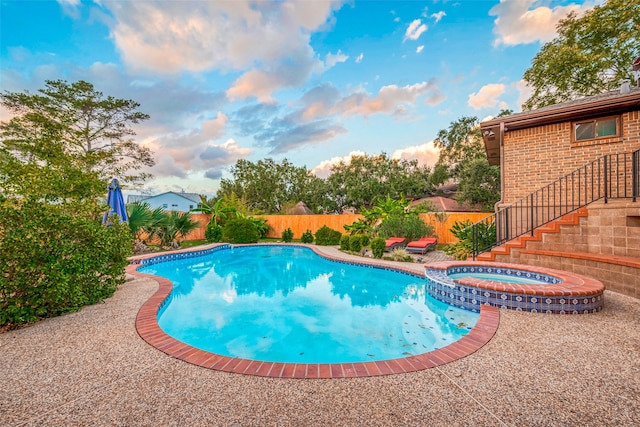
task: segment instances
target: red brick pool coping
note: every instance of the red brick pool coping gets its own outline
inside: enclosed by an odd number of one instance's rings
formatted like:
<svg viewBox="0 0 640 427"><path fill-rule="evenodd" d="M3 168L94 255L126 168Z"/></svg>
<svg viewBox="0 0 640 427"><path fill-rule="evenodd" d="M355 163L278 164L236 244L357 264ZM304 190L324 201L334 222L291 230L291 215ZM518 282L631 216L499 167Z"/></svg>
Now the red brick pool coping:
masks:
<svg viewBox="0 0 640 427"><path fill-rule="evenodd" d="M406 373L435 367L461 359L475 352L491 340L497 330L499 323L499 308L491 306L482 306L477 324L459 340L445 347L422 354L401 358L379 361L330 364L304 364L258 361L220 355L196 348L167 335L159 326L157 320L158 311L171 291L173 285L170 280L158 276L137 272L141 265L132 263L127 268L127 274L151 278L159 284L159 288L155 294L143 304L137 315L136 328L138 333L147 343L170 356L201 367L226 372L277 378L289 378L304 379L366 377ZM344 260L321 253L311 246L317 254L323 257L358 264L372 264L372 262L361 263L350 260ZM394 270L405 270L380 264L380 266Z"/></svg>

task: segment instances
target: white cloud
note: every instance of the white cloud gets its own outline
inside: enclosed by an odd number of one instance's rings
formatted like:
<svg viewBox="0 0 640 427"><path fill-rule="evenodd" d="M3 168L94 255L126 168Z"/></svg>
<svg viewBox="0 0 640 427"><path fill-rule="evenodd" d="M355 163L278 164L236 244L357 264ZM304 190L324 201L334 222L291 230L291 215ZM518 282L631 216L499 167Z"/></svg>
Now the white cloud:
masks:
<svg viewBox="0 0 640 427"><path fill-rule="evenodd" d="M323 178L327 178L330 174L332 166L344 161L345 165L350 163L352 157L357 156L363 156L367 154L361 151L360 151L351 151L348 155L344 156L337 156L330 159L322 161L320 164L309 171L318 177Z"/></svg>
<svg viewBox="0 0 640 427"><path fill-rule="evenodd" d="M232 86L226 91L227 97L231 100L239 100L254 97L261 102L273 102L272 94L278 90L285 87L296 87L300 86L315 72L320 72L323 68L323 64L317 59L308 60L308 54L302 51L290 53L287 60L272 67L267 71L255 68L245 73L233 82Z"/></svg>
<svg viewBox="0 0 640 427"><path fill-rule="evenodd" d="M227 96L231 101L238 100L242 100L250 97L254 97L260 102L268 103L273 102L272 93L283 86L281 76L264 72L260 70L254 69L240 76L227 91Z"/></svg>
<svg viewBox="0 0 640 427"><path fill-rule="evenodd" d="M170 177L182 178L194 173L203 173L209 177L219 175L229 166L233 164L238 160L246 157L253 153L252 149L240 147L235 140L230 139L220 145L210 141L205 141L198 144L192 144L189 148L183 147L173 141L167 142L168 136L162 136L157 139L145 143L155 154L156 165L150 171L155 178ZM182 138L178 140L183 141L188 138Z"/></svg>
<svg viewBox="0 0 640 427"><path fill-rule="evenodd" d="M80 13L78 9L80 5L80 0L56 0L61 7L63 11L66 15L70 16L75 19L80 18Z"/></svg>
<svg viewBox="0 0 640 427"><path fill-rule="evenodd" d="M498 105L502 108L506 108L507 104L504 102L498 99L505 91L505 84L489 84L484 86L476 93L469 94L468 105L477 110L487 107L494 107Z"/></svg>
<svg viewBox="0 0 640 427"><path fill-rule="evenodd" d="M333 12L342 5L342 0L336 1L257 2L250 0L218 1L213 0L189 2L189 7L184 7L184 2L126 2L110 0L103 0L104 6L112 13L111 35L124 63L130 71L141 73L177 74L183 72L206 72L212 70L246 72L235 83L228 95L234 99L245 98L255 89L254 96L261 100L269 100L273 92L283 87L298 86L309 77L312 71L322 72L322 67L309 43L311 34L330 25Z"/></svg>
<svg viewBox="0 0 640 427"><path fill-rule="evenodd" d="M426 104L435 105L444 99L435 80L432 79L428 81L401 87L394 85L384 86L373 96L366 92L362 87L343 97L336 88L330 85L319 86L308 92L300 99L303 106L299 114L300 118L306 121L332 116L368 116L376 114L386 114L394 116L403 116L408 114L408 106L415 104L418 99L424 95Z"/></svg>
<svg viewBox="0 0 640 427"><path fill-rule="evenodd" d="M340 49L336 54L328 53L325 58L325 65L328 69L329 68L333 67L335 64L340 63L346 62L350 56L343 54Z"/></svg>
<svg viewBox="0 0 640 427"><path fill-rule="evenodd" d="M440 12L434 13L430 16L434 19L437 24L446 14L444 11L438 11Z"/></svg>
<svg viewBox="0 0 640 427"><path fill-rule="evenodd" d="M361 53L355 58L355 62L357 63L361 63L363 59L364 56L363 53Z"/></svg>
<svg viewBox="0 0 640 427"><path fill-rule="evenodd" d="M489 11L489 15L496 16L494 31L496 35L493 45L512 45L532 43L537 41L543 43L551 40L557 35L556 27L560 20L566 17L569 12L575 12L580 16L586 11L603 2L603 0L590 0L580 4L571 4L564 6L556 6L552 8L545 6L536 6L541 2L537 0L500 0L499 4L495 6Z"/></svg>
<svg viewBox="0 0 640 427"><path fill-rule="evenodd" d="M424 45L421 45L416 48L416 53L419 53L423 51L424 47Z"/></svg>
<svg viewBox="0 0 640 427"><path fill-rule="evenodd" d="M392 159L411 160L417 160L419 165L424 165L432 167L436 164L439 156L439 150L434 145L433 140L421 145L411 146L395 150L391 156Z"/></svg>
<svg viewBox="0 0 640 427"><path fill-rule="evenodd" d="M438 105L446 99L446 96L437 88L436 88L429 94L427 96L425 100L426 104L432 106Z"/></svg>
<svg viewBox="0 0 640 427"><path fill-rule="evenodd" d="M408 27L405 33L404 40L417 40L421 35L423 33L428 30L427 25L422 23L421 19L414 19Z"/></svg>
<svg viewBox="0 0 640 427"><path fill-rule="evenodd" d="M533 92L533 88L528 85L526 81L523 79L515 83L515 86L518 91L519 95L517 100L518 108L515 112L519 112L523 103L529 99Z"/></svg>
<svg viewBox="0 0 640 427"><path fill-rule="evenodd" d="M378 113L391 113L393 114L402 113L402 107L406 104L413 104L419 96L432 94L439 91L435 81L431 80L428 82L423 82L412 85L401 87L394 85L383 86L376 95L372 97L363 92L357 92L342 99L334 108L334 110L346 115L359 115L366 116Z"/></svg>

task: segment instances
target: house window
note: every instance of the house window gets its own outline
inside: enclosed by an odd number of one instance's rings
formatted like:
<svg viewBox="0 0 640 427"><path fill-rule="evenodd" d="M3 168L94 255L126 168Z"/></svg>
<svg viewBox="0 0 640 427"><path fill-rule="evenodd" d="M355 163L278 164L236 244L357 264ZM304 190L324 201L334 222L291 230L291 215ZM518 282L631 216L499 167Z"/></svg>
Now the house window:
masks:
<svg viewBox="0 0 640 427"><path fill-rule="evenodd" d="M178 207L178 204L172 204L172 209L174 207Z"/></svg>
<svg viewBox="0 0 640 427"><path fill-rule="evenodd" d="M619 117L607 117L605 118L600 118L587 121L576 122L574 125L574 129L575 141L581 141L615 136L619 136Z"/></svg>
<svg viewBox="0 0 640 427"><path fill-rule="evenodd" d="M165 210L168 206L168 204L163 204L162 206Z"/></svg>
<svg viewBox="0 0 640 427"><path fill-rule="evenodd" d="M193 205L189 205L189 210L192 210L193 209Z"/></svg>

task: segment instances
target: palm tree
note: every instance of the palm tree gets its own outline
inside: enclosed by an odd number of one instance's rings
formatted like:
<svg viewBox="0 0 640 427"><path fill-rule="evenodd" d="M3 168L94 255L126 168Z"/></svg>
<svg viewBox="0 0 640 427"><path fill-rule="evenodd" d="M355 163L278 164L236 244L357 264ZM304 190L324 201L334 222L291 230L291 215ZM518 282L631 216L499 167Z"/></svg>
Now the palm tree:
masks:
<svg viewBox="0 0 640 427"><path fill-rule="evenodd" d="M156 234L156 230L166 215L165 211L161 208L151 209L151 206L145 202L143 203L136 202L127 204L127 214L129 217L129 229L133 237L138 240L143 240L143 235L146 240L151 239Z"/></svg>
<svg viewBox="0 0 640 427"><path fill-rule="evenodd" d="M165 214L164 218L158 225L156 232L157 237L159 237L162 246L168 246L179 247L179 237L183 238L193 230L199 227L199 223L193 219L190 213L184 213L172 211L168 214Z"/></svg>
<svg viewBox="0 0 640 427"><path fill-rule="evenodd" d="M204 196L200 194L201 201L198 208L190 210L193 212L199 212L211 215L210 223L214 225L218 225L218 219L224 220L228 219L229 214L236 212L235 208L227 206L224 199L220 198L213 202L214 199L209 200Z"/></svg>

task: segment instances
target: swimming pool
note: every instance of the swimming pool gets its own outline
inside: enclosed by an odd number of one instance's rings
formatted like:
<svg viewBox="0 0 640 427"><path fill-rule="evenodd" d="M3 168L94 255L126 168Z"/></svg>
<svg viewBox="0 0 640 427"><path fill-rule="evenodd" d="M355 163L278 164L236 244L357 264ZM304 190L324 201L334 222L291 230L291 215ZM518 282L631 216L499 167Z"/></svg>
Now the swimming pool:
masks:
<svg viewBox="0 0 640 427"><path fill-rule="evenodd" d="M264 245L260 246L242 246L201 257L170 261L144 267L138 271L164 277L173 282L173 290L158 315L158 323L166 333L192 346L218 354L255 360L292 363L341 363L391 359L428 352L455 342L470 331L478 319L477 313L451 306L426 295L424 277L381 268L367 268L360 265L331 261L321 257L306 247Z"/></svg>
<svg viewBox="0 0 640 427"><path fill-rule="evenodd" d="M186 301L185 291L191 286L189 281L176 284L171 280L154 274L157 268L173 265L174 273L184 268L178 263L192 257L201 278L208 277L203 262L215 252L232 254L254 245L233 248L228 245L218 245L210 248L162 255L133 258L127 271L132 274L148 276L159 283L159 290L141 307L136 320L136 327L140 336L150 344L169 355L206 368L246 374L286 378L335 378L384 375L415 371L441 365L466 356L481 348L495 333L499 320L498 312L491 307L483 308L478 316L465 310L455 309L426 297L424 290L424 278L418 265L412 272L376 265L375 259L364 263L344 260L340 251L309 245L310 250L299 245L256 245L271 246L269 250L281 251L288 246L296 246L304 256L312 256L312 266L296 268L294 260L287 256L285 265L306 283L311 282L311 287L295 285L292 281L277 290L267 279L270 275L270 256L265 254L253 257L242 271L250 271L263 285L260 291L235 288L235 293L225 284L230 275L225 272L229 265L224 262L213 270L223 280L217 279L214 286L226 286L215 291L192 284L201 302L214 298L241 299L248 296L263 322L276 322L276 314L270 315L262 294L294 295L298 301L315 301L329 298L341 305L328 320L336 316L335 325L342 325L341 332L361 329L344 321L346 314L342 313L347 300L356 311L363 311L371 305L375 310L360 318L367 321L366 328L384 326L382 333L400 343L401 354L388 353L384 345L373 352L368 352L362 357L364 344L360 343L360 355L352 362L346 361L343 349L335 352L340 357L329 359L313 359L313 341L309 347L292 353L294 358L283 361L259 360L255 348L247 344L273 342L266 334L252 339L242 338L239 345L231 345L240 352L223 354L221 349L204 350L168 334L160 326L163 317L170 312L172 302ZM359 266L358 276L369 272L376 285L358 286L352 280L333 286L333 280L343 273L334 273L330 278L313 270L320 261L334 265L341 271L346 267ZM400 324L387 325L387 320L380 321L377 317L384 309L403 314ZM409 285L398 283L386 288L377 279L383 274L393 273L395 282L399 277L410 281ZM439 316L437 321L447 326L436 333L425 322L430 315ZM313 316L298 314L292 317L306 319L301 323L324 326L315 312ZM382 288L377 297L372 299L370 294L375 286ZM339 291L331 296L326 291L330 284ZM463 335L452 343L445 337ZM419 335L430 336L431 346ZM292 323L290 317L279 323ZM226 318L212 317L224 323ZM374 333L369 332L363 335L372 338ZM182 322L191 323L189 317Z"/></svg>

